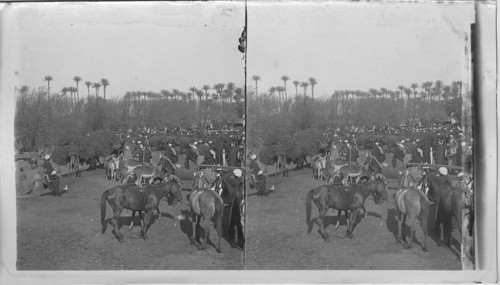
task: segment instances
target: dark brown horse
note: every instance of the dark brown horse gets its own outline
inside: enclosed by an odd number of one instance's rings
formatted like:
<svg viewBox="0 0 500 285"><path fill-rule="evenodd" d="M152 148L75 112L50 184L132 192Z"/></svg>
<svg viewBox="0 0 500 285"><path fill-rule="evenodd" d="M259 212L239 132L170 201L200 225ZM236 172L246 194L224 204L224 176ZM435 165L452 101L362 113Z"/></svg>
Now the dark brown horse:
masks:
<svg viewBox="0 0 500 285"><path fill-rule="evenodd" d="M213 183L212 179L207 180L203 172L199 172L194 174L193 190L189 198L190 209L192 216L192 231L191 244L195 244L199 250L205 249L210 233L210 221L214 218L214 226L218 234L219 239L218 243L215 247L217 252L221 254L221 248L220 244L222 236L222 220L224 207L224 203L221 197L214 191L210 189ZM205 234L202 243L197 243L197 226L199 225L203 228Z"/></svg>
<svg viewBox="0 0 500 285"><path fill-rule="evenodd" d="M435 233L438 238L438 246L444 245L449 247L451 244L452 222L452 217L456 221L458 230L462 235L462 213L463 205L462 196L465 192L464 190L458 187L454 187L448 184L440 177L432 173L427 173L426 178L423 185L429 188L428 194L431 198L431 199L437 203L437 207L435 219ZM443 232L441 232L441 224L443 227Z"/></svg>
<svg viewBox="0 0 500 285"><path fill-rule="evenodd" d="M174 204L177 202L181 202L182 200L182 196L180 195L180 191L179 191L174 191L173 199L171 202L169 199L169 204ZM180 179L174 175L170 175L163 179L170 181L168 182L174 182L178 184L178 186L179 190L181 189L180 184ZM133 222L135 215L136 211L132 211L131 219L129 227L129 231L133 228L134 222ZM161 213L159 209L159 203L156 209L158 216L158 220L162 219L161 218ZM161 193L158 191L162 190L159 188L154 189L154 190L158 195L156 196L160 197ZM139 215L142 224L142 211L139 211ZM154 184L158 185L161 180L155 180L157 181L152 184ZM172 196L173 195L168 195L172 193L167 193L167 198L168 200L168 196Z"/></svg>
<svg viewBox="0 0 500 285"><path fill-rule="evenodd" d="M387 195L386 182L379 178L376 178L362 184L354 183L348 187L336 185L324 185L316 188L309 191L306 197L306 212L308 228L308 231L311 232L313 225L311 222L311 200L313 200L319 211L319 216L316 220L320 227L320 233L325 241L329 242L329 237L325 229L324 222L324 218L329 208L340 210L351 210L350 219L347 221L348 225L346 236L352 238L356 219L359 211L363 206L366 199L370 194L375 193L381 196L383 200L387 200Z"/></svg>
<svg viewBox="0 0 500 285"><path fill-rule="evenodd" d="M145 239L147 238L146 234L148 229L153 210L157 208L160 200L168 194L172 194L176 197L177 201L181 201L182 198L179 184L174 181L171 181L157 185L146 185L143 187L138 187L135 185L120 185L104 191L101 197L101 215L102 233L105 232L107 223L105 223L106 209L106 200L113 210L113 217L110 221L114 228L116 236L120 242L123 242L123 236L119 230L118 219L123 209L127 209L135 211L147 211L142 224L140 236Z"/></svg>

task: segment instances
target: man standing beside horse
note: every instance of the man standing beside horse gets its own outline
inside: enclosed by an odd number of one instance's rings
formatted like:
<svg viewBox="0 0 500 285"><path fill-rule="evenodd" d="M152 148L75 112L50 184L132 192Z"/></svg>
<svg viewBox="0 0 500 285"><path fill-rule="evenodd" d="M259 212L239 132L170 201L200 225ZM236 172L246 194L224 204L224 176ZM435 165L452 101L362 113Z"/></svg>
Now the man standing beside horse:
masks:
<svg viewBox="0 0 500 285"><path fill-rule="evenodd" d="M50 160L50 155L47 153L44 157L43 163L41 167L40 171L46 175L42 176L44 177L44 184L48 187L51 192L53 196L61 196L62 192L59 186L59 176L58 174L53 167L49 160Z"/></svg>
<svg viewBox="0 0 500 285"><path fill-rule="evenodd" d="M167 162L162 164L162 170L164 173L171 174L175 175L175 165L178 161L178 155L172 145L172 141L169 141L165 149L164 156L167 161L165 161Z"/></svg>
<svg viewBox="0 0 500 285"><path fill-rule="evenodd" d="M374 146L371 152L371 156L369 166L369 170L373 172L373 174L377 174L377 173L381 174L382 167L382 163L386 160L386 155L383 149L380 145L380 141L376 141Z"/></svg>

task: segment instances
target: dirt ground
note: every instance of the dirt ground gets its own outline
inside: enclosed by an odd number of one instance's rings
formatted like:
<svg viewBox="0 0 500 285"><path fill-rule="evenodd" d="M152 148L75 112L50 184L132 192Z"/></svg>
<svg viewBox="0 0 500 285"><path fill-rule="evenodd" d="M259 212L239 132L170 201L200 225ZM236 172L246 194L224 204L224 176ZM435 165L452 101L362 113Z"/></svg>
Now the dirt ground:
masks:
<svg viewBox="0 0 500 285"><path fill-rule="evenodd" d="M164 201L160 204L161 220L155 215L146 240L138 238L140 230L139 217L135 218L135 228L128 230L131 212L124 211L119 221L126 243L120 244L112 233L112 226L108 225L106 233L102 234L100 220L100 197L103 191L118 184L104 179L104 169L83 172L83 177L74 179L66 177L61 179L61 187L68 185L69 191L61 197L49 197L47 190L39 200L32 195L22 195L24 190L18 189L17 198L18 270L123 270L206 269L210 270L225 269L338 269L385 269L390 270L401 269L458 270L462 268L458 256L458 232L454 231L454 249L438 247L432 238L426 239L429 252L423 253L419 244L423 239L422 229L418 228L416 237L417 241L411 249L404 249L396 242L397 224L395 219L394 198L397 171L389 167L383 172L389 179L389 201L381 205L375 205L371 197L366 202L368 218L358 219L359 224L354 228L354 239L345 238L346 222L342 216L340 228L335 229L336 211L330 210L326 217L327 229L332 241L327 243L321 238L316 224L311 233L307 233L305 206L305 197L308 191L321 184L311 178L311 168L290 172L288 177L269 177L268 186L275 185L275 191L265 197L258 197L255 190L247 190L246 252L231 248L226 239L222 239L222 253L218 255L213 247L200 251L190 244L191 224L188 220L177 221L174 217L180 214L188 214L188 206L183 204L170 206ZM177 171L182 181L184 202L191 186L192 169L186 172L183 168ZM312 205L312 219L318 216L318 210ZM29 169L26 162L19 162L18 167ZM32 179L35 170L28 170L28 180ZM112 212L108 204L106 218L111 218ZM212 227L212 241L217 240ZM157 160L156 152L153 161Z"/></svg>
<svg viewBox="0 0 500 285"><path fill-rule="evenodd" d="M427 238L428 252L422 252L419 242L423 242L423 230L418 226L416 237L417 241L411 249L404 249L396 240L398 226L395 216L394 196L397 182L397 171L390 166L382 173L390 178L388 186L389 201L380 205L375 205L372 197L368 198L365 205L369 216L361 219L362 215L359 216L353 239L345 238L347 224L343 216L340 220L340 227L335 229L337 211L329 210L325 220L331 241L326 243L318 233L319 227L316 223L311 233L307 232L305 200L308 191L322 184L312 179L312 172L310 168L289 172L289 177L269 177L268 186L274 185L275 190L266 197L257 196L255 190L247 190L247 224L246 269L280 269L284 270L297 269L314 270L325 269L342 270L351 269L368 270L372 269L391 270L461 270L461 263L458 258L459 246L457 239L460 235L454 230L454 249L439 247L432 238ZM318 211L313 202L311 219L318 217ZM433 229L434 224L429 222L429 229ZM270 174L275 167L269 167ZM431 209L429 216L433 214Z"/></svg>
<svg viewBox="0 0 500 285"><path fill-rule="evenodd" d="M84 171L82 178L65 177L61 178L61 188L68 184L69 191L60 197L50 196L47 190L43 192L43 196L39 199L31 195L22 195L25 190L17 189L17 270L157 270L174 269L178 270L197 269L201 270L234 269L242 269L244 252L230 247L225 233L221 243L222 253L218 255L212 245L200 252L189 240L192 230L191 222L187 220L177 221L174 217L180 214L188 215L189 207L184 204L169 206L165 200L160 203L161 219L153 214L153 223L148 232L148 240L138 238L140 231L139 217L134 218L135 226L130 232L128 228L131 212L124 210L119 221L125 240L123 244L119 243L112 232L112 226L108 225L105 233L101 234L100 211L100 198L103 191L119 184L105 179L104 168L91 171ZM187 202L186 196L190 191L192 181L185 179L191 177L192 171L178 170L182 180L183 201ZM212 226L211 241L218 242L217 234ZM110 219L112 215L111 207L107 205L106 219ZM32 181L34 170L27 170L28 181ZM16 166L30 169L26 162L18 162ZM227 214L224 219L224 224L227 224ZM152 160L157 160L157 152ZM61 173L65 173L64 166Z"/></svg>

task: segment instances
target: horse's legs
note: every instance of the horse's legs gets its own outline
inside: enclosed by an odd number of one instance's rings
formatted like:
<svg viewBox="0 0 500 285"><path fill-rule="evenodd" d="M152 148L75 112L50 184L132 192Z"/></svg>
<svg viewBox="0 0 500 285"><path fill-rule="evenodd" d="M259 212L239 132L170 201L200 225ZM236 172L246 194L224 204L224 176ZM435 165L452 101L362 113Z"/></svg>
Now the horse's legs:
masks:
<svg viewBox="0 0 500 285"><path fill-rule="evenodd" d="M147 235L146 234L150 226L150 223L151 217L153 213L154 209L150 209L152 210L147 210L146 213L142 227L141 236L143 239L147 239Z"/></svg>
<svg viewBox="0 0 500 285"><path fill-rule="evenodd" d="M319 212L319 216L318 216L317 220L320 227L320 233L326 242L329 242L330 240L327 232L326 231L324 224L324 218L325 218L328 207L321 205L321 206L317 208L321 208Z"/></svg>
<svg viewBox="0 0 500 285"><path fill-rule="evenodd" d="M120 231L118 225L118 219L123 209L119 208L121 209L118 209L114 210L113 218L112 218L111 222L114 228L115 232L116 235L119 241L119 242L123 243L124 242L122 233Z"/></svg>
<svg viewBox="0 0 500 285"><path fill-rule="evenodd" d="M408 225L410 228L410 234L408 238L409 241L407 243L405 247L406 248L411 248L413 243L413 239L415 238L417 217L411 216L408 220Z"/></svg>
<svg viewBox="0 0 500 285"><path fill-rule="evenodd" d="M363 203L362 208L364 214L364 218L367 218L367 212L365 207Z"/></svg>
<svg viewBox="0 0 500 285"><path fill-rule="evenodd" d="M341 214L342 210L338 210L337 217L336 226L335 224L335 229L337 229L339 227Z"/></svg>
<svg viewBox="0 0 500 285"><path fill-rule="evenodd" d="M452 246L451 245L451 240L452 226L451 217L446 217L443 221L443 244L448 247ZM460 224L459 226L461 226Z"/></svg>
<svg viewBox="0 0 500 285"><path fill-rule="evenodd" d="M216 249L217 252L220 253L221 253L221 248L222 230L222 226L221 222L217 221L217 215L216 217L215 224L215 228L218 235L218 247ZM239 242L240 241L242 237L241 238L241 234L238 238L239 238ZM222 213L219 214L222 215ZM234 238L233 241L234 243ZM238 227L237 228L238 230Z"/></svg>
<svg viewBox="0 0 500 285"><path fill-rule="evenodd" d="M350 210L344 210L344 213L348 229L350 226L349 211ZM352 213L351 214L352 216Z"/></svg>
<svg viewBox="0 0 500 285"><path fill-rule="evenodd" d="M346 236L349 238L352 238L353 236L353 230L355 223L359 210L360 209L353 209L350 214L350 218L348 222L348 227Z"/></svg>
<svg viewBox="0 0 500 285"><path fill-rule="evenodd" d="M398 213L397 212L396 217L398 221L398 230L397 241L402 244L404 243L403 238L402 240L403 225L404 227L403 220L403 213Z"/></svg>
<svg viewBox="0 0 500 285"><path fill-rule="evenodd" d="M159 209L159 203L158 206L157 205L156 210L158 214L158 220L162 219L161 218L161 213Z"/></svg>
<svg viewBox="0 0 500 285"><path fill-rule="evenodd" d="M200 225L204 230L204 238L199 249L205 249L210 233L210 219L205 219L205 217L201 217L202 221L201 220Z"/></svg>
<svg viewBox="0 0 500 285"><path fill-rule="evenodd" d="M427 244L426 242L428 229L427 224L428 214L428 210L429 210L427 206L424 206L422 210L422 216L421 220L422 220L421 226L424 234L424 242L422 248L423 252L427 252Z"/></svg>
<svg viewBox="0 0 500 285"><path fill-rule="evenodd" d="M132 228L134 223L133 222L134 217L135 215L135 211L132 211L131 219L129 229L130 231Z"/></svg>
<svg viewBox="0 0 500 285"><path fill-rule="evenodd" d="M196 228L198 220L197 221L198 217L196 214L192 213L192 235L190 243L192 244L196 244Z"/></svg>

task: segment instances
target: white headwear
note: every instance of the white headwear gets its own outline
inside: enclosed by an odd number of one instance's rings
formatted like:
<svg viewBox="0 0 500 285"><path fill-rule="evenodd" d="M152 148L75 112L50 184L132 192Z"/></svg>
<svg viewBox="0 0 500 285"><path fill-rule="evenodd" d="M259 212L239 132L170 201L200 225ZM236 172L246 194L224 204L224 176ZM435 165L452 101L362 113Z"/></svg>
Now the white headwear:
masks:
<svg viewBox="0 0 500 285"><path fill-rule="evenodd" d="M447 175L448 173L448 169L445 167L440 167L439 169L439 173L442 175Z"/></svg>
<svg viewBox="0 0 500 285"><path fill-rule="evenodd" d="M238 169L234 169L233 172L233 174L237 177L241 177L242 175L242 170Z"/></svg>
<svg viewBox="0 0 500 285"><path fill-rule="evenodd" d="M51 159L50 158L50 156L51 155L47 154L43 157L47 160Z"/></svg>
<svg viewBox="0 0 500 285"><path fill-rule="evenodd" d="M251 157L251 159L255 160L257 156L254 154L252 154Z"/></svg>

